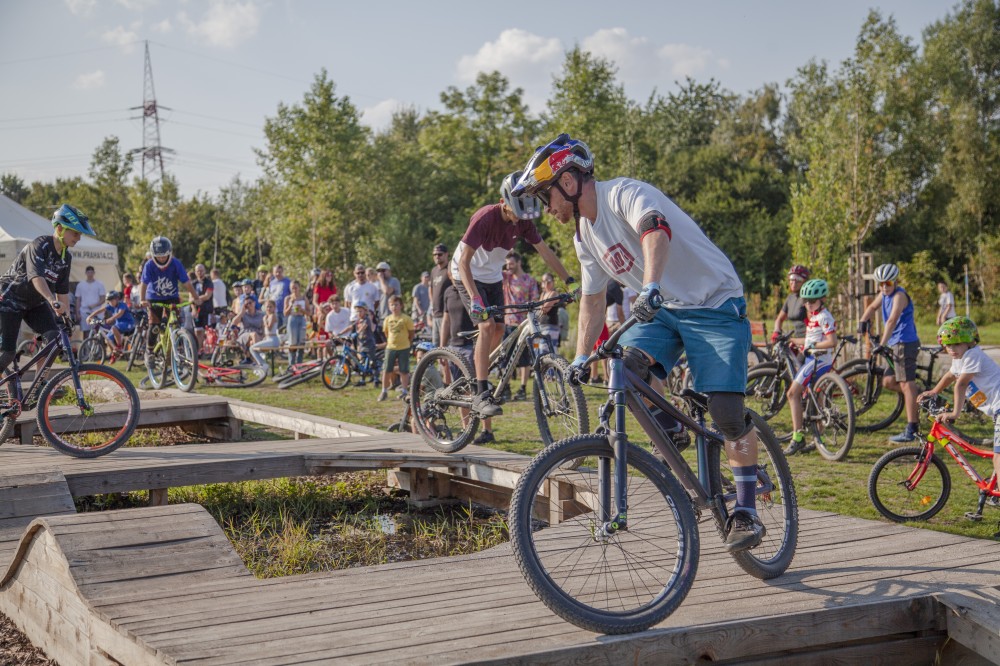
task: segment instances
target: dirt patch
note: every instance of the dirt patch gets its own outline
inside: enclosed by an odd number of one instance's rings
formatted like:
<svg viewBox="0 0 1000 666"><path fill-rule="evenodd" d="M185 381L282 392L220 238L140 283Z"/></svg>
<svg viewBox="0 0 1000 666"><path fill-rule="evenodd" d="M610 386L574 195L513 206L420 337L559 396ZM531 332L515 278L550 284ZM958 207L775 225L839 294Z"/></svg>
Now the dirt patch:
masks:
<svg viewBox="0 0 1000 666"><path fill-rule="evenodd" d="M0 614L0 666L57 666L57 662L48 658L43 651L37 648L19 631L7 616Z"/></svg>

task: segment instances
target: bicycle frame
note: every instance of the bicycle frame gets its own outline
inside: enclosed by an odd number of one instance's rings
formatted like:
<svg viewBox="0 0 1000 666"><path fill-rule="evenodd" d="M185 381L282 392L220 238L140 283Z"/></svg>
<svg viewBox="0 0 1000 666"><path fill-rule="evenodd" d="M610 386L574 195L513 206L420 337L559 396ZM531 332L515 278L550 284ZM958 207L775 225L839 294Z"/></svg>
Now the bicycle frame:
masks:
<svg viewBox="0 0 1000 666"><path fill-rule="evenodd" d="M729 518L725 502L733 498L721 495L710 496L707 489L710 485L708 465L708 446L712 442L724 447L724 438L706 428L704 418L706 406L700 402L699 393L685 392L684 396L693 407L694 417L683 413L624 365L621 349L616 347L609 357L609 390L611 396L601 411L601 421L608 431L616 462L614 486L618 494L614 497L616 509L612 517L611 484L607 483L610 472L610 458L599 459L598 466L599 487L603 496L599 498L601 534L608 537L619 529L627 529L627 471L625 463L628 440L626 429L626 409L630 410L678 480L688 493L697 514L706 508L725 519ZM673 443L657 424L642 398L646 399L684 425L694 434L697 469L695 473ZM768 494L775 488L764 470L758 467L758 475L761 481L756 491L758 495ZM607 343L616 343L619 335L617 331ZM609 423L612 410L614 415L612 428Z"/></svg>
<svg viewBox="0 0 1000 666"><path fill-rule="evenodd" d="M16 411L19 413L25 409L31 410L35 407L39 393L47 380L52 363L60 350L66 355L72 370L74 387L77 393L78 405L82 408L86 407L81 402L82 390L79 380L78 371L79 365L73 352L69 336L65 329L60 325L58 337L51 340L40 348L24 366L19 366L16 356L12 363L13 369L0 378L0 385L12 385L14 395L9 397L16 402ZM21 379L26 372L37 365L39 369L25 394L23 391Z"/></svg>
<svg viewBox="0 0 1000 666"><path fill-rule="evenodd" d="M492 395L499 401L505 390L509 385L517 366L517 362L526 350L530 355L532 372L540 373L540 359L546 355L554 353L549 337L542 331L538 323L536 311L521 305L503 306L507 309L524 308L527 316L515 329L490 355L490 370L500 368L500 377ZM547 393L542 382L538 382L536 389L542 404L543 413L551 412L551 404ZM558 298L536 303L533 305L559 299Z"/></svg>
<svg viewBox="0 0 1000 666"><path fill-rule="evenodd" d="M907 479L908 489L912 489L923 477L934 451L935 444L942 446L980 490L987 494L982 497L989 496L1000 497L1000 491L995 473L987 479L983 479L964 457L960 449L977 457L991 460L994 456L993 452L978 449L966 442L943 424L935 420L928 434L925 447L927 454Z"/></svg>

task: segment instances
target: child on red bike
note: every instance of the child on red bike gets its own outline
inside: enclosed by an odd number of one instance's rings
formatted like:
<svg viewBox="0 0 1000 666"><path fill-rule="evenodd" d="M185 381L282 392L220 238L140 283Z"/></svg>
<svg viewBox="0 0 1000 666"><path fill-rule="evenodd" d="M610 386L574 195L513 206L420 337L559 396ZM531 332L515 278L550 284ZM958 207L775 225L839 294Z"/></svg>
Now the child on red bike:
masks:
<svg viewBox="0 0 1000 666"><path fill-rule="evenodd" d="M836 345L836 325L834 317L825 307L825 298L829 293L827 281L820 279L812 279L801 285L799 296L805 304L807 313L805 338L794 340L803 346L806 358L786 393L792 417L793 431L791 442L785 450L786 456L799 452L804 453L814 449L814 445L805 443L805 434L803 428L803 408L802 397L805 385L826 373L832 365L832 350Z"/></svg>
<svg viewBox="0 0 1000 666"><path fill-rule="evenodd" d="M951 413L941 413L936 418L939 422L946 423L954 421L961 415L966 401L992 418L995 424L993 450L994 454L993 461L994 472L1000 474L1000 427L998 423L1000 412L1000 366L978 346L980 338L975 323L967 316L958 316L947 320L939 328L938 339L952 359L952 365L935 387L920 394L917 401L926 397L935 396L954 382L954 405Z"/></svg>

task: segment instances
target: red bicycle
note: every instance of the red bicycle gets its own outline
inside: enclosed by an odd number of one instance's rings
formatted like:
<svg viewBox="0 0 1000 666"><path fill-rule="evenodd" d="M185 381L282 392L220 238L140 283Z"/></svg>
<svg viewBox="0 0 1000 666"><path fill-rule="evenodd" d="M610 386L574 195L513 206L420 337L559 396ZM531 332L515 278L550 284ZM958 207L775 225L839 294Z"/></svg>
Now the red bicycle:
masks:
<svg viewBox="0 0 1000 666"><path fill-rule="evenodd" d="M944 506L951 492L950 474L943 460L935 454L935 445L943 447L980 490L976 510L965 514L966 519L981 521L986 503L1000 507L1000 491L995 473L985 480L967 461L961 452L980 458L993 460L994 452L974 447L948 425L935 421L934 416L950 408L938 397L921 400L920 407L931 415L932 426L923 445L898 448L883 455L872 468L868 483L868 494L876 509L885 517L896 522L927 520L936 515Z"/></svg>

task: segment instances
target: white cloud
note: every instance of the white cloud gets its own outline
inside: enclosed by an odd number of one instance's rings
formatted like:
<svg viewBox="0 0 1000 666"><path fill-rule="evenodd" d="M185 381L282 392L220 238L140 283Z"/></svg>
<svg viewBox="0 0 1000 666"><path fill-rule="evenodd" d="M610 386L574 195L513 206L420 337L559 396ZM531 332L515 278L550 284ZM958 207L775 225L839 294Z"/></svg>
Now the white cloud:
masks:
<svg viewBox="0 0 1000 666"><path fill-rule="evenodd" d="M362 109L362 122L376 131L380 131L389 127L391 123L393 114L395 112L405 105L395 98L390 98L381 101L372 106Z"/></svg>
<svg viewBox="0 0 1000 666"><path fill-rule="evenodd" d="M119 5L130 11L142 11L158 4L158 0L116 0Z"/></svg>
<svg viewBox="0 0 1000 666"><path fill-rule="evenodd" d="M135 21L127 28L120 25L106 31L101 35L101 39L104 43L122 47L125 53L131 53L139 39L137 31L142 25L142 21Z"/></svg>
<svg viewBox="0 0 1000 666"><path fill-rule="evenodd" d="M239 2L232 0L212 0L208 10L200 21L193 21L184 11L178 15L178 19L190 35L205 39L209 45L225 48L232 48L255 35L259 27L261 15L261 11L254 1Z"/></svg>
<svg viewBox="0 0 1000 666"><path fill-rule="evenodd" d="M659 49L658 53L668 67L671 74L678 78L697 75L701 73L713 64L719 64L719 59L713 57L711 50L705 48L682 44L666 44Z"/></svg>
<svg viewBox="0 0 1000 666"><path fill-rule="evenodd" d="M171 23L169 19L165 19L159 22L152 25L151 28L154 32L165 34L171 32L172 28Z"/></svg>
<svg viewBox="0 0 1000 666"><path fill-rule="evenodd" d="M66 5L72 14L79 16L88 17L92 15L93 11L97 4L97 0L64 0Z"/></svg>
<svg viewBox="0 0 1000 666"><path fill-rule="evenodd" d="M599 30L583 40L580 46L593 54L613 61L619 67L619 79L628 87L645 87L651 84L661 88L687 76L697 77L714 66L725 68L729 62L715 56L710 49L686 44L666 44L658 46L645 37L632 37L625 28L619 27Z"/></svg>
<svg viewBox="0 0 1000 666"><path fill-rule="evenodd" d="M511 82L512 86L521 87L525 90L524 100L534 109L539 109L544 104L551 82L551 75L558 70L564 55L564 47L558 38L545 37L520 29L508 29L503 31L495 41L485 43L475 54L462 56L457 64L457 76L461 82L473 82L479 72L501 71Z"/></svg>
<svg viewBox="0 0 1000 666"><path fill-rule="evenodd" d="M73 88L80 90L90 90L100 88L104 86L106 79L105 73L101 69L96 71L79 75L74 79Z"/></svg>

